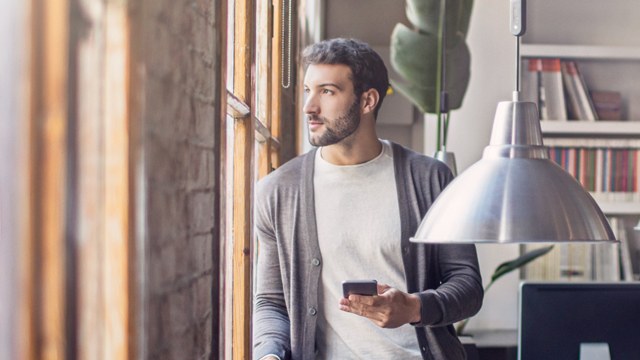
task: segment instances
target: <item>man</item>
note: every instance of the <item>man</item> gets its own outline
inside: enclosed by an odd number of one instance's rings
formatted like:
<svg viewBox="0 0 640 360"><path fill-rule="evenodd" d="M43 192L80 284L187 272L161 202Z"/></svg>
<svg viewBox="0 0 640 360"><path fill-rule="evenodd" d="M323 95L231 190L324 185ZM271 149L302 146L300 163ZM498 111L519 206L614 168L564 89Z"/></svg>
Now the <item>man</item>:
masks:
<svg viewBox="0 0 640 360"><path fill-rule="evenodd" d="M388 88L387 71L381 59L367 44L351 39L332 39L313 45L304 50L303 57L308 67L304 82L307 97L304 109L308 120L310 143L318 148L289 162L258 183L255 220L259 246L256 301L254 315L254 359L465 359L466 355L451 324L475 314L481 307L483 292L474 245L435 245L415 244L408 242L433 201L452 179L452 174L445 164L377 137L375 129L376 116ZM342 298L342 280L377 279L379 296L351 296L347 299Z"/></svg>

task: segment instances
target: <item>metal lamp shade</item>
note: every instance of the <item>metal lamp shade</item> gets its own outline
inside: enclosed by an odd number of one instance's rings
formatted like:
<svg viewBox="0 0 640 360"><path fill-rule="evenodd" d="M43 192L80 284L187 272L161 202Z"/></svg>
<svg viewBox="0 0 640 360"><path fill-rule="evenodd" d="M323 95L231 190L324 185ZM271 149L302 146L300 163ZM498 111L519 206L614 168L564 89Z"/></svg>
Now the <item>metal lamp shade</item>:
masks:
<svg viewBox="0 0 640 360"><path fill-rule="evenodd" d="M565 170L550 160L548 148L543 146L536 105L529 102L509 101L498 103L490 145L485 148L483 158L456 178L435 201L423 220L412 242L429 243L531 243L554 242L617 242L604 215L589 193Z"/></svg>

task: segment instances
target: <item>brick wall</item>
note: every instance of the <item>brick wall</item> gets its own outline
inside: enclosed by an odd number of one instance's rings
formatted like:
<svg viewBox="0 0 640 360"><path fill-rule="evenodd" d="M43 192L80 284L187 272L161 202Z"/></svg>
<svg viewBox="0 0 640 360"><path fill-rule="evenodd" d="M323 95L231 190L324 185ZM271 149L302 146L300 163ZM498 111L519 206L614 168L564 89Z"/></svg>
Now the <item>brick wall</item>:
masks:
<svg viewBox="0 0 640 360"><path fill-rule="evenodd" d="M147 197L147 227L148 269L146 321L146 357L153 359L207 359L211 357L212 323L218 317L213 313L212 292L213 276L212 245L217 225L213 216L216 204L215 181L215 143L214 128L215 100L215 25L214 0L141 0L143 11L144 60L146 69L145 92L144 137Z"/></svg>

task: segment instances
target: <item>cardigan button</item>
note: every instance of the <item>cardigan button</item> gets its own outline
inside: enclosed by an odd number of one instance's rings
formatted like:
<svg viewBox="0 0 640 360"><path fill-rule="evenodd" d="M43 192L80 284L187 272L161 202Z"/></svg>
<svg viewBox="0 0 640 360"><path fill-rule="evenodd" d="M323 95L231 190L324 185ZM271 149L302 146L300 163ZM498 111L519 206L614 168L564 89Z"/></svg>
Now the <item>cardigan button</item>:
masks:
<svg viewBox="0 0 640 360"><path fill-rule="evenodd" d="M309 309L309 314L313 316L314 315L316 315L317 311L316 309L312 307L312 308Z"/></svg>
<svg viewBox="0 0 640 360"><path fill-rule="evenodd" d="M316 258L315 257L312 261L312 264L315 266L319 266L320 264L320 260Z"/></svg>

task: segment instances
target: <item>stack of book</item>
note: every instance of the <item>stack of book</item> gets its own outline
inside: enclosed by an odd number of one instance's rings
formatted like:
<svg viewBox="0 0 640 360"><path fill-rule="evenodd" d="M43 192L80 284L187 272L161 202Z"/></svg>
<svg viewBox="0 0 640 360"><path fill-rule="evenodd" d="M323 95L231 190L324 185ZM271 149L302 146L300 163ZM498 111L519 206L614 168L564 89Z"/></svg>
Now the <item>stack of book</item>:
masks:
<svg viewBox="0 0 640 360"><path fill-rule="evenodd" d="M557 244L551 252L525 266L522 272L523 279L534 281L615 281L633 281L634 279L629 242L623 218L612 217L608 220L620 244L614 243L593 244L567 243ZM525 244L523 251L529 251L547 246L549 244Z"/></svg>
<svg viewBox="0 0 640 360"><path fill-rule="evenodd" d="M544 120L568 120L566 119L591 121L600 120L621 120L621 98L620 93L604 91L589 91L577 63L573 61L563 61L559 59L545 58L541 59L531 58L525 60L524 68L527 70L522 73L522 100L534 102L538 105L540 118Z"/></svg>
<svg viewBox="0 0 640 360"><path fill-rule="evenodd" d="M576 178L592 195L596 201L611 202L619 202L640 201L640 139L607 139L585 138L544 138L543 143L550 148L550 158Z"/></svg>

